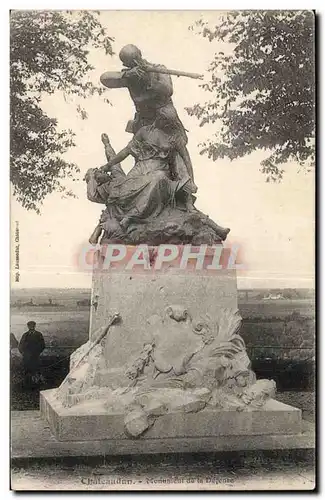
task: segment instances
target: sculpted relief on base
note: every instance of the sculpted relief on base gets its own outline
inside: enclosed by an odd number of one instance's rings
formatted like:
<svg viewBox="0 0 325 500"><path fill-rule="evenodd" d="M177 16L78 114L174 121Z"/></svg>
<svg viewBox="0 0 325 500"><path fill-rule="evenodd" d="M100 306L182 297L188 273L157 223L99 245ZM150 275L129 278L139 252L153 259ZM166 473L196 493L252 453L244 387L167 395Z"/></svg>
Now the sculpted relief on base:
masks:
<svg viewBox="0 0 325 500"><path fill-rule="evenodd" d="M256 380L247 355L244 342L239 333L241 320L238 310L228 309L220 309L216 321L207 315L192 319L190 311L180 305L169 305L161 314L149 317L144 327L150 332L151 340L145 344L134 359L126 360L126 365L121 367L120 384L116 387L116 376L112 376L110 384L110 368L104 356L104 347L110 327L119 328L119 322L124 320L114 313L103 328L99 330L93 342L88 342L79 348L71 357L70 372L57 391L56 398L66 407L101 404L108 413L123 413L126 435L136 437L141 435L154 424L157 418L168 413L181 412L198 412L210 407L221 410L252 411L262 408L267 400L274 397L276 389L274 380ZM98 373L107 370L106 384L98 384Z"/></svg>

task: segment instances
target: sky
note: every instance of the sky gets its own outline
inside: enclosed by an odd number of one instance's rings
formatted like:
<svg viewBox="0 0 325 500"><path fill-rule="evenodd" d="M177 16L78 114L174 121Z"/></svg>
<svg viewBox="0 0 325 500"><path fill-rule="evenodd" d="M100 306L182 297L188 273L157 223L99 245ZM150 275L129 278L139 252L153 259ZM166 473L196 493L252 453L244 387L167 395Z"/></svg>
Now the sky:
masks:
<svg viewBox="0 0 325 500"><path fill-rule="evenodd" d="M232 228L227 243L240 245L244 256L244 270L238 272L238 286L242 288L269 287L312 287L314 271L314 174L299 171L296 164L286 164L283 181L279 184L267 183L258 166L267 153L258 151L242 159L213 161L199 154L198 144L215 132L212 126L199 127L197 119L189 116L184 108L212 97L199 88L199 80L174 77L174 104L188 133L189 141L188 148L191 155L198 192L196 206L221 225ZM106 93L112 105L105 104L104 97L95 96L84 101L78 98L65 99L61 93L43 98L43 106L48 115L57 118L59 127L74 129L76 146L64 156L78 165L81 172L74 181L66 181L66 185L72 188L77 198L62 199L60 194L54 193L47 197L41 209L41 215L25 210L13 198L11 203L12 245L12 271L14 279L15 251L15 228L19 226L19 283L12 282L12 287L63 287L74 288L91 286L91 274L80 270L76 264L76 257L89 238L103 207L88 201L83 177L88 168L99 166L105 163L104 149L100 139L102 131L107 133L115 150L123 149L132 136L125 132L126 123L135 113L127 89L114 89ZM219 11L156 11L102 11L101 19L109 34L115 38L113 48L117 54L110 57L99 51L91 51L91 61L95 67L90 77L96 84L104 71L120 71L121 65L117 53L124 44L133 43L141 48L144 58L151 62L164 64L169 68L205 74L214 53L220 50L231 50L230 46L225 47L205 39L187 28L201 17L213 24L220 15ZM75 109L79 103L88 113L88 120L81 120ZM132 166L132 161L128 159L122 164L127 172Z"/></svg>

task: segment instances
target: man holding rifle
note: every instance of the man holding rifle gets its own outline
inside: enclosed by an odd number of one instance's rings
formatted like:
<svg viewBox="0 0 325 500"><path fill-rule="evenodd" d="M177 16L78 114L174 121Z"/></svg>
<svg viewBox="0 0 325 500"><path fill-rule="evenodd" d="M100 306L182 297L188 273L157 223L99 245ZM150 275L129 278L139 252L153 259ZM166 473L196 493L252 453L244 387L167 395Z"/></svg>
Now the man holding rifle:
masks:
<svg viewBox="0 0 325 500"><path fill-rule="evenodd" d="M179 131L187 140L185 130L178 116L173 104L171 97L173 93L173 85L170 75L156 72L149 72L146 68L162 70L166 68L161 65L152 65L143 59L141 52L135 45L130 44L121 49L119 56L125 67L120 74L110 72L104 73L101 77L102 84L109 88L124 87L128 88L136 109L136 113L133 122L128 122L127 131L135 134L142 126L152 124L156 118L157 114L161 113L168 114L169 118L175 122L175 126Z"/></svg>
<svg viewBox="0 0 325 500"><path fill-rule="evenodd" d="M194 183L194 179L192 166L189 154L186 147L188 141L185 129L172 102L173 86L170 74L174 74L178 76L185 76L193 78L201 78L201 76L196 74L186 73L167 69L162 65L154 65L149 63L143 59L140 49L134 45L130 44L121 49L119 56L125 67L121 73L105 72L100 79L102 84L109 88L128 88L132 100L133 100L136 110L134 120L128 122L126 131L135 134L141 127L154 124L156 120L167 124L172 140L185 150L186 163L180 158L177 159L177 172L180 177L183 177L185 168L193 183L190 191L195 193L197 189Z"/></svg>

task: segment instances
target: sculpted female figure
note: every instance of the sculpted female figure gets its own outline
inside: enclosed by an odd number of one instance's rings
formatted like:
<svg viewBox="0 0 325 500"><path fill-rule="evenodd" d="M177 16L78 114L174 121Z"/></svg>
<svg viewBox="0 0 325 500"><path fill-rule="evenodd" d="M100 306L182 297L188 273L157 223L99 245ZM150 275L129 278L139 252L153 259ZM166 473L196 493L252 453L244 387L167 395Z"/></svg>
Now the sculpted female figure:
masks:
<svg viewBox="0 0 325 500"><path fill-rule="evenodd" d="M191 193L196 192L197 188L187 171L193 172L191 162L181 135L176 135L168 129L169 121L159 117L154 124L142 127L135 135L128 145L101 169L108 172L113 166L122 161L131 154L135 160L135 165L123 181L112 186L110 194L110 202L123 206L127 209L127 213L121 222L122 226L126 227L131 220L137 220L159 215L166 205L170 203L176 192L182 190L187 193L186 202L187 210L192 208ZM181 156L187 169L178 169L174 163L177 152Z"/></svg>
<svg viewBox="0 0 325 500"><path fill-rule="evenodd" d="M193 179L193 169L183 136L182 131L174 130L174 126L166 116L158 116L153 124L141 127L127 146L116 155L112 156L112 150L107 136L103 133L102 138L109 162L98 171L92 170L87 173L87 198L94 202L105 203L107 208L102 215L99 228L97 227L91 239L91 243L96 243L103 228L112 240L119 240L136 226L153 221L162 216L167 224L171 222L181 211L188 213L197 212L193 205L193 194L197 189ZM135 158L135 165L126 176L118 164L131 155ZM225 239L228 231L209 220L219 232L219 239ZM183 161L176 161L177 156L181 157Z"/></svg>

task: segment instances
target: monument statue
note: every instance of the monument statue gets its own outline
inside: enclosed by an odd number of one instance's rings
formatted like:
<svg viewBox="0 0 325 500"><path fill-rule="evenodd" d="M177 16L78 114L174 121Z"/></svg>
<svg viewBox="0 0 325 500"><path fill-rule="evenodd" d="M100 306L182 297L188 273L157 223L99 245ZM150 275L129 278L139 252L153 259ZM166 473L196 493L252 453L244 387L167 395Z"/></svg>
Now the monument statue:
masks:
<svg viewBox="0 0 325 500"><path fill-rule="evenodd" d="M237 310L229 309L221 309L218 324L208 316L201 318L192 318L190 312L183 305L169 305L161 315L155 315L147 318L147 327L150 331L150 338L138 354L119 375L119 387L115 387L114 382L109 383L109 375L105 387L100 388L98 384L98 375L102 369L109 371L109 367L103 368L103 346L99 344L104 341L109 328L120 316L114 313L97 334L94 342L88 342L74 353L70 362L70 372L56 393L56 397L65 408L91 406L91 401L102 400L108 412L124 414L125 433L134 437L139 436L153 425L158 417L180 410L187 413L195 413L207 407L223 410L250 411L264 406L267 401L275 395L275 383L271 380L261 380L257 381L246 352L245 344L238 332L241 324L241 318Z"/></svg>
<svg viewBox="0 0 325 500"><path fill-rule="evenodd" d="M127 266L121 271L94 269L89 341L71 355L69 373L58 389L41 392L41 413L46 416L55 435L61 440L115 440L127 451L126 443L137 438L146 446L130 443L132 450L144 450L153 445L164 451L175 438L175 448L186 440L185 450L190 451L186 441L223 436L278 434L301 432L301 411L273 400L276 388L274 380L256 380L240 331L241 319L238 309L236 271L220 266L212 271L205 269L200 273L183 272L176 258L159 272L135 274ZM191 159L187 149L187 135L172 102L173 87L170 75L179 73L158 65L153 65L144 60L139 49L132 44L121 49L120 57L126 68L120 73L104 73L100 80L109 88L127 87L136 109L134 120L126 127L134 134L127 145L116 154L106 133L101 134L107 161L103 167L89 169L85 176L88 200L106 206L89 241L94 244L122 243L134 247L142 242L155 248L168 242L184 249L184 245L221 245L230 230L217 224L195 207L196 187ZM128 156L134 157L134 165L127 175L120 165ZM183 72L182 76L199 77Z"/></svg>
<svg viewBox="0 0 325 500"><path fill-rule="evenodd" d="M153 66L142 59L141 51L133 45L128 45L120 51L120 58L127 68L119 75L104 73L101 78L102 83L110 88L127 87L136 109L135 119L127 128L135 136L117 155L111 146L107 134L101 134L108 163L99 169L90 169L86 175L88 200L107 205L99 224L90 238L90 242L96 244L102 234L102 242L145 243L149 244L170 243L204 243L211 244L225 240L230 229L218 225L194 207L195 195L197 187L194 181L193 167L187 147L187 136L172 101L173 88L170 75L155 71L156 68L167 72L163 66ZM119 164L131 154L136 162L128 175L124 174Z"/></svg>

